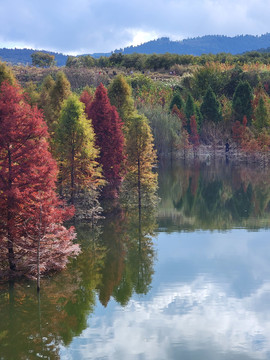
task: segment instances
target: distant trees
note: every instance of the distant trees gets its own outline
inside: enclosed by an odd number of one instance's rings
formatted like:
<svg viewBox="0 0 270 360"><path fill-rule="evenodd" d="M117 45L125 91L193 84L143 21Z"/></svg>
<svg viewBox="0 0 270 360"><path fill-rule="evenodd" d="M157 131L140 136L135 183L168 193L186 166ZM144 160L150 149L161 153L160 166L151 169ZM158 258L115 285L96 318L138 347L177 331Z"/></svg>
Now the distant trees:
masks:
<svg viewBox="0 0 270 360"><path fill-rule="evenodd" d="M248 117L247 118L248 124L251 124L252 112L252 90L250 84L246 81L241 81L237 86L234 93L232 107L233 105L233 111L234 119L237 120L241 122L242 121L244 116Z"/></svg>
<svg viewBox="0 0 270 360"><path fill-rule="evenodd" d="M55 190L57 167L48 149L48 136L47 129L40 112L26 103L19 87L3 82L0 91L0 195L0 253L1 269L8 265L11 271L19 270L24 273L37 274L37 267L39 263L39 271L44 272L65 267L68 255L77 254L79 250L78 246L74 246L72 241L76 235L72 229L67 230L63 225L63 221L71 216L71 211L66 211L57 197Z"/></svg>
<svg viewBox="0 0 270 360"><path fill-rule="evenodd" d="M41 67L50 67L54 65L55 65L55 56L44 52L39 51L31 54L32 61L32 65L34 66Z"/></svg>
<svg viewBox="0 0 270 360"><path fill-rule="evenodd" d="M209 87L203 98L203 101L201 105L200 110L204 120L209 121L211 121L215 123L219 122L221 119L221 110L219 101L217 100L215 95L211 87Z"/></svg>

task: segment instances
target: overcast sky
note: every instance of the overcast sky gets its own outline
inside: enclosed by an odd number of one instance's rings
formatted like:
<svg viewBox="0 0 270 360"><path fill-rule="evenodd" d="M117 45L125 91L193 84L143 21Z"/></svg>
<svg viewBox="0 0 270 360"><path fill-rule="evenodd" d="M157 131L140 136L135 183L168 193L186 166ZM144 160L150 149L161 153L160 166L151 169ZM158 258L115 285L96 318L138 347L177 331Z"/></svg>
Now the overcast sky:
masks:
<svg viewBox="0 0 270 360"><path fill-rule="evenodd" d="M221 34L231 36L245 34L260 35L270 31L269 21L270 7L270 0L44 0L0 0L0 47L17 48L26 47L63 52L67 54L74 54L100 52L109 52L132 44L136 45L163 36L167 36L174 40L211 34Z"/></svg>

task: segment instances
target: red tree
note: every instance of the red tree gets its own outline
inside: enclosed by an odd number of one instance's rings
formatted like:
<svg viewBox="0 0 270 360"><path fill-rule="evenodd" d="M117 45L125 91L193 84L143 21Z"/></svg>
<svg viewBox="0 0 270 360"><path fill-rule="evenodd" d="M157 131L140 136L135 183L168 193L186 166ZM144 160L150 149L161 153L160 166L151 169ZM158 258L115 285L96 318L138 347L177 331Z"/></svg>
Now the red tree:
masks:
<svg viewBox="0 0 270 360"><path fill-rule="evenodd" d="M33 108L25 102L20 88L4 82L0 89L0 232L0 270L8 263L11 270L20 270L27 273L38 274L37 263L39 262L41 272L62 268L65 264L68 255L77 253L79 249L77 245L73 245L72 240L75 235L73 229L68 230L61 225L65 219L71 215L71 209L65 210L57 197L55 190L57 167L48 149L48 136L46 124L37 108Z"/></svg>
<svg viewBox="0 0 270 360"><path fill-rule="evenodd" d="M85 111L87 115L89 112L90 107L93 100L93 96L86 90L84 90L81 95L80 97L80 101L85 104Z"/></svg>
<svg viewBox="0 0 270 360"><path fill-rule="evenodd" d="M107 95L107 91L101 83L96 90L94 99L87 114L93 125L96 136L96 143L100 150L100 162L103 168L103 173L111 188L118 188L121 181L121 172L123 165L124 157L123 152L124 142L124 138L122 130L122 123L117 112L115 107L111 105Z"/></svg>

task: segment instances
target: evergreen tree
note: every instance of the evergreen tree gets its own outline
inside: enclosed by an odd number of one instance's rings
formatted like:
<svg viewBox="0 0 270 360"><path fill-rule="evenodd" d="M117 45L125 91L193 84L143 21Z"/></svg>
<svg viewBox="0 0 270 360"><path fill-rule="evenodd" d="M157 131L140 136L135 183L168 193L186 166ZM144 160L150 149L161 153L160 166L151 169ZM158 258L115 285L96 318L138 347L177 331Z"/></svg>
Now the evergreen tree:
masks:
<svg viewBox="0 0 270 360"><path fill-rule="evenodd" d="M111 106L105 87L101 83L96 90L94 99L89 109L88 118L92 120L93 126L96 136L96 143L100 150L100 162L102 166L104 176L108 183L109 187L117 189L122 179L122 173L124 157L123 151L124 145L124 138L122 130L122 123L116 110L115 107ZM116 193L111 192L111 196L116 196ZM108 191L106 196L110 196L109 191Z"/></svg>
<svg viewBox="0 0 270 360"><path fill-rule="evenodd" d="M175 104L180 111L184 106L184 104L183 100L178 91L177 91L173 94L173 98L172 98L169 108L171 112Z"/></svg>
<svg viewBox="0 0 270 360"><path fill-rule="evenodd" d="M204 120L211 121L215 123L219 122L221 119L221 111L220 104L216 98L216 96L211 88L212 87L209 87L204 97L203 96L203 101L200 108L201 113L204 119Z"/></svg>
<svg viewBox="0 0 270 360"><path fill-rule="evenodd" d="M84 111L84 106L79 100L76 95L71 95L64 103L60 115L57 129L56 130L56 141L60 162L60 173L61 185L66 189L71 203L74 204L76 198L80 192L86 189L95 191L101 182L101 170L97 165L98 150L95 146L95 137L91 121L87 120Z"/></svg>
<svg viewBox="0 0 270 360"><path fill-rule="evenodd" d="M240 81L238 85L235 90L233 97L233 101L232 105L233 109L234 119L239 121L242 122L244 116L246 115L248 123L249 124L251 123L252 113L252 97L253 99L252 90L250 84L246 81Z"/></svg>
<svg viewBox="0 0 270 360"><path fill-rule="evenodd" d="M187 126L186 124L187 130L190 134L191 129L190 128L190 122L191 116L195 115L195 105L193 97L189 94L186 101L185 112L186 117L187 121Z"/></svg>
<svg viewBox="0 0 270 360"><path fill-rule="evenodd" d="M265 128L269 125L268 114L264 99L262 96L259 99L258 105L257 106L255 110L255 119L253 122L254 125L257 130L260 131L264 128Z"/></svg>

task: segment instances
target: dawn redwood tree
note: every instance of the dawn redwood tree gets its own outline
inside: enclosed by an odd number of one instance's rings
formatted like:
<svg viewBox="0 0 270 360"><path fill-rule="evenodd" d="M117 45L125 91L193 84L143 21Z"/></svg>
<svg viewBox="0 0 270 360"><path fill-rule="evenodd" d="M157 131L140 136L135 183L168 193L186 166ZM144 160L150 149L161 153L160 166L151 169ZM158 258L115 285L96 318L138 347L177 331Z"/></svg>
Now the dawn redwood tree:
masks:
<svg viewBox="0 0 270 360"><path fill-rule="evenodd" d="M132 90L130 86L127 82L123 75L120 74L112 81L109 87L108 92L108 96L110 100L111 105L115 106L120 117L124 124L126 124L129 118L134 112L134 102L132 96Z"/></svg>
<svg viewBox="0 0 270 360"><path fill-rule="evenodd" d="M67 192L69 200L73 205L77 195L83 190L87 189L95 191L102 182L101 170L97 162L99 152L95 144L95 136L91 121L87 120L84 110L84 106L79 100L76 95L71 95L65 102L62 108L59 119L55 137L59 161L61 185Z"/></svg>
<svg viewBox="0 0 270 360"><path fill-rule="evenodd" d="M124 147L124 138L122 128L122 122L114 106L111 106L105 87L101 83L96 90L94 99L89 110L88 118L92 120L94 131L96 135L96 144L100 150L100 156L99 161L102 166L104 176L107 182L109 187L117 189L121 183L122 177L122 172L124 160L124 155L123 151Z"/></svg>
<svg viewBox="0 0 270 360"><path fill-rule="evenodd" d="M71 243L75 236L73 228L67 230L63 225L63 221L72 215L71 209L65 209L57 197L55 190L55 185L57 173L57 166L48 149L48 137L47 128L41 114L37 108L32 108L25 101L20 88L3 81L0 91L0 230L0 269L9 266L10 270L19 270L23 273L37 274L37 254L39 253L39 263L40 271L44 272L54 269L59 269L65 266L68 255L77 254L79 250L78 246ZM42 208L42 219L40 216Z"/></svg>
<svg viewBox="0 0 270 360"><path fill-rule="evenodd" d="M127 160L126 171L126 176L124 182L122 191L124 199L132 205L137 205L140 211L141 207L151 206L156 199L155 195L157 188L157 174L153 172L153 168L156 164L156 152L153 145L153 138L147 118L143 115L135 114L131 119L127 134L126 143Z"/></svg>
<svg viewBox="0 0 270 360"><path fill-rule="evenodd" d="M85 113L88 114L89 112L90 107L93 100L93 97L90 91L90 88L88 87L86 87L83 91L80 96L80 100L85 106Z"/></svg>

